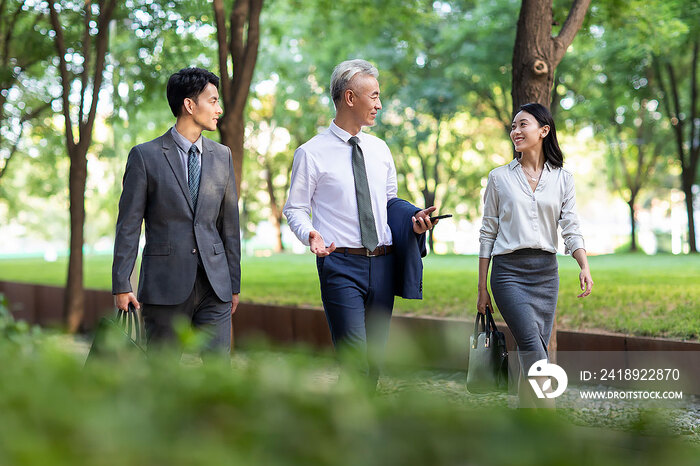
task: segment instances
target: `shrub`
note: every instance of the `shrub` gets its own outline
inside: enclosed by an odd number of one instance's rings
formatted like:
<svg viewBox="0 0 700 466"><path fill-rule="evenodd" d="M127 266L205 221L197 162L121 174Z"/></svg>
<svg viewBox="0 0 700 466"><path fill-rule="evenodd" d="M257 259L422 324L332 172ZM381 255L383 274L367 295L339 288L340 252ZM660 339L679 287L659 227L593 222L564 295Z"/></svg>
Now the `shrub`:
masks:
<svg viewBox="0 0 700 466"><path fill-rule="evenodd" d="M695 464L699 450L670 438L642 438L635 434L577 428L555 413L512 410L492 405L476 410L424 391L408 389L377 395L355 376L343 374L338 382L333 381L334 365L329 359L312 358L302 353L283 354L260 350L233 359L216 359L203 366L178 365L174 354L120 364L107 360L83 369L82 362L63 348L59 339L40 336L30 349L0 340L0 367L3 373L0 394L0 464L47 465L190 465L199 464L282 465L455 465L478 464L548 465Z"/></svg>

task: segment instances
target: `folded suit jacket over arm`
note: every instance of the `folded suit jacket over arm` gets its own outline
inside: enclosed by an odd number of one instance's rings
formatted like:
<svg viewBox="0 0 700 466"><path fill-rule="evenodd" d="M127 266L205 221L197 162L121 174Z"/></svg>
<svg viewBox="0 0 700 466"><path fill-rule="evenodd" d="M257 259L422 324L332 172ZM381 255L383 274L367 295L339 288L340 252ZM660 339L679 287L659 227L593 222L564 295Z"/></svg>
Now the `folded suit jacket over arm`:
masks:
<svg viewBox="0 0 700 466"><path fill-rule="evenodd" d="M387 202L388 223L392 233L395 257L395 273L394 294L405 299L422 299L422 278L423 268L422 259L427 253L425 233L419 235L414 232L412 218L420 209L409 202L399 198L393 198Z"/></svg>

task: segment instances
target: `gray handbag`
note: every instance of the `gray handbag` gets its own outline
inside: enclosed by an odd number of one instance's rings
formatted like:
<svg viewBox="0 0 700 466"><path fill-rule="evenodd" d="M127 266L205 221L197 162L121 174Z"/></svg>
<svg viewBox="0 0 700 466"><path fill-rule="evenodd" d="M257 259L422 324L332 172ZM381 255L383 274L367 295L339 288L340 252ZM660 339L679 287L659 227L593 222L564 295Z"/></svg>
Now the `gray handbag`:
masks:
<svg viewBox="0 0 700 466"><path fill-rule="evenodd" d="M499 391L508 391L508 355L504 333L498 330L489 307L487 305L485 315L477 313L473 334L470 337L469 362L467 376L467 388L470 393L480 394Z"/></svg>

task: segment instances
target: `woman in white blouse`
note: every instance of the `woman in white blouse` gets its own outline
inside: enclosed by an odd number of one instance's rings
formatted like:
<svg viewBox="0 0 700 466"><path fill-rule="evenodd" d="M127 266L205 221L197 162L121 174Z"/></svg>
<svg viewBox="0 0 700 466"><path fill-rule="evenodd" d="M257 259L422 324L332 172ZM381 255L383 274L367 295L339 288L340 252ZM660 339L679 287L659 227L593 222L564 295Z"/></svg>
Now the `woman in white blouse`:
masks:
<svg viewBox="0 0 700 466"><path fill-rule="evenodd" d="M518 155L513 161L490 172L484 196L484 209L480 240L478 296L477 308L480 313L485 313L486 307L493 309L487 287L489 264L493 262L491 273L491 289L500 312L518 344L518 353L521 365L519 392L521 406L547 406L552 404L538 402L531 387L524 380L531 365L542 359L547 359L547 348L553 323L559 288L558 265L556 255L558 241L557 226L561 227L566 253L573 255L581 269L579 276L582 293L579 298L590 295L593 284L576 213L574 181L571 173L563 169L563 156L557 140L554 122L548 108L536 103L530 103L522 106L513 121L510 136Z"/></svg>

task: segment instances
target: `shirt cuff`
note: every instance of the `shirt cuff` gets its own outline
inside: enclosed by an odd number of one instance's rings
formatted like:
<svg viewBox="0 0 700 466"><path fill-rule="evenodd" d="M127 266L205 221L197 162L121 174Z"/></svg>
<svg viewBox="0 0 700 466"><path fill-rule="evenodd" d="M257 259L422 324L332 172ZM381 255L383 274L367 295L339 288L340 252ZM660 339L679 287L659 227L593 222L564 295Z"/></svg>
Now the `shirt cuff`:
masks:
<svg viewBox="0 0 700 466"><path fill-rule="evenodd" d="M481 240L480 243L479 257L482 258L491 258L492 253L494 246L494 242L496 241Z"/></svg>
<svg viewBox="0 0 700 466"><path fill-rule="evenodd" d="M565 254L571 255L575 251L580 248L585 248L584 240L581 236L569 237L565 242Z"/></svg>
<svg viewBox="0 0 700 466"><path fill-rule="evenodd" d="M314 230L312 229L302 228L300 229L300 233L299 240L306 246L310 246L309 237L310 232Z"/></svg>

